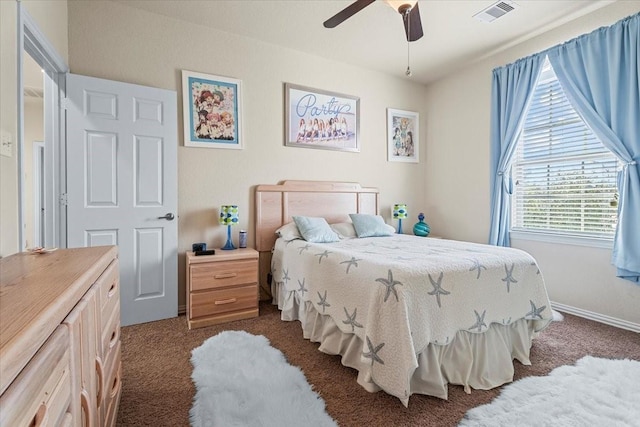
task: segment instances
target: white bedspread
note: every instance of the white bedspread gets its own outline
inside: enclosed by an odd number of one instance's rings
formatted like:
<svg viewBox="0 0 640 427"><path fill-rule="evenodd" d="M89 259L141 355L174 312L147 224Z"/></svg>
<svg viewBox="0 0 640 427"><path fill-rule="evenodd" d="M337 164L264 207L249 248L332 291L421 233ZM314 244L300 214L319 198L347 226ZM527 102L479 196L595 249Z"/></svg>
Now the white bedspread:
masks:
<svg viewBox="0 0 640 427"><path fill-rule="evenodd" d="M328 244L314 244L301 240L285 241L278 238L272 260L273 279L290 298L311 302L320 314L331 316L342 332L356 334L365 344L361 359L369 364L371 379L386 392L399 398L406 406L410 393L410 378L418 364L417 356L430 344L449 345L459 330L483 334L492 323L507 325L523 318L533 320L536 331L544 329L553 317L542 277L534 259L522 250L462 242L402 235L388 237L350 239Z"/></svg>

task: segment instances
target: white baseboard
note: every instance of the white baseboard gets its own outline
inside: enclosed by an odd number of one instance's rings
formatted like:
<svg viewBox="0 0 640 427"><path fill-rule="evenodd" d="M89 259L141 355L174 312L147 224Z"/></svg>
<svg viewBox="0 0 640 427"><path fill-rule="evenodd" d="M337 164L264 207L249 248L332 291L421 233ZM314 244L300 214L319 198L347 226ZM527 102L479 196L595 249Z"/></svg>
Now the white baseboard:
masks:
<svg viewBox="0 0 640 427"><path fill-rule="evenodd" d="M552 308L562 312L574 315L605 324L639 333L640 333L640 324L635 323L620 319L601 314L578 308L555 302L551 302Z"/></svg>
<svg viewBox="0 0 640 427"><path fill-rule="evenodd" d="M178 315L186 314L186 304L184 305L179 305L178 308Z"/></svg>

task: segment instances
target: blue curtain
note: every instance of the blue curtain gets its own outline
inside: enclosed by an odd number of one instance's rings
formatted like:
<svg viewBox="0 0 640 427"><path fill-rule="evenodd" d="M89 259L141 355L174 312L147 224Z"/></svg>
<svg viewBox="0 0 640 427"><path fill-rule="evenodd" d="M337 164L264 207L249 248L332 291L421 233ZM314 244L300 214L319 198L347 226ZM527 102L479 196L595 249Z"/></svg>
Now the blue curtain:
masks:
<svg viewBox="0 0 640 427"><path fill-rule="evenodd" d="M518 61L512 64L493 70L491 110L490 156L491 190L491 217L489 243L494 245L509 246L510 210L510 197L512 190L510 167L527 109L533 95L533 91L545 59L545 54L538 54Z"/></svg>
<svg viewBox="0 0 640 427"><path fill-rule="evenodd" d="M547 54L559 81L575 109L608 149L614 153L624 165L618 176L619 205L618 210L618 220L612 255L612 264L617 267L617 276L640 283L640 13L622 20L610 27L602 28L549 50Z"/></svg>

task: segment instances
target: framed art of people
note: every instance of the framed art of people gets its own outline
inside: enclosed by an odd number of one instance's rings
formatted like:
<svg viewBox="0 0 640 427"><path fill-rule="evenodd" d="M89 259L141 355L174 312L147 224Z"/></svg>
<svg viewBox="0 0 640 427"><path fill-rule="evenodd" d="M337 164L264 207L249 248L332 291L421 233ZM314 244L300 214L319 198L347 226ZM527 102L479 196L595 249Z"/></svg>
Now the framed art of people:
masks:
<svg viewBox="0 0 640 427"><path fill-rule="evenodd" d="M224 148L229 149L243 149L241 110L242 106L242 96L241 81L231 78L204 74L183 70L182 75L183 98L184 134L184 145L190 147Z"/></svg>
<svg viewBox="0 0 640 427"><path fill-rule="evenodd" d="M360 152L359 135L359 98L352 96L285 83L285 146Z"/></svg>
<svg viewBox="0 0 640 427"><path fill-rule="evenodd" d="M416 112L387 108L387 139L388 161L419 163L419 114Z"/></svg>

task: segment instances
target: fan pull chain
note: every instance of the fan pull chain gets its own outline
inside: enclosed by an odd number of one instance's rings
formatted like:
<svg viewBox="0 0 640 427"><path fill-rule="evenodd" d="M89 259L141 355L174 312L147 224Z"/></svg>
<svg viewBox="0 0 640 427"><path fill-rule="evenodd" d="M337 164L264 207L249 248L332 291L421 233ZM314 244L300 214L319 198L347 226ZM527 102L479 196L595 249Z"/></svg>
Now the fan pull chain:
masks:
<svg viewBox="0 0 640 427"><path fill-rule="evenodd" d="M407 21L407 68L405 72L406 77L410 77L412 74L410 67L410 40L409 40L411 36L411 22L409 14L410 14L411 8L408 8L405 12L405 18Z"/></svg>

